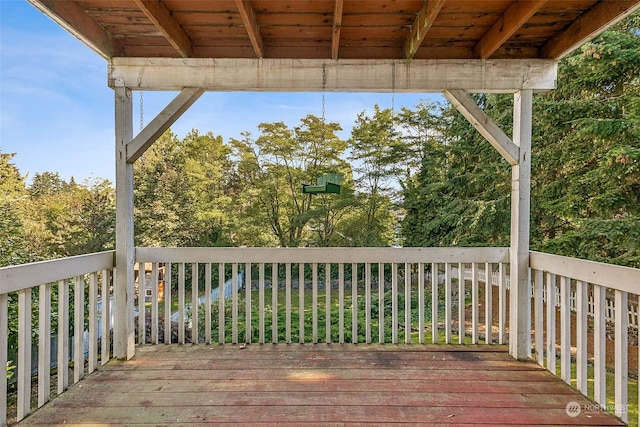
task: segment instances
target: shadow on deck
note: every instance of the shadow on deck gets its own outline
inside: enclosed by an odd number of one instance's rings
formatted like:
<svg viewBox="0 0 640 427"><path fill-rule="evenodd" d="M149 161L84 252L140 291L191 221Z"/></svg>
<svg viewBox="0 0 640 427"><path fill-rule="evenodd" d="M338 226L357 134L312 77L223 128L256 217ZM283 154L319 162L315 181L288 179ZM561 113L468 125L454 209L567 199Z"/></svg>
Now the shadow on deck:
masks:
<svg viewBox="0 0 640 427"><path fill-rule="evenodd" d="M146 346L138 348L135 359L126 362L112 361L24 420L18 425L169 425L173 424L292 425L442 425L451 424L498 425L625 425L616 418L595 408L592 402L535 363L514 361L503 346L301 344L251 345L172 346Z"/></svg>

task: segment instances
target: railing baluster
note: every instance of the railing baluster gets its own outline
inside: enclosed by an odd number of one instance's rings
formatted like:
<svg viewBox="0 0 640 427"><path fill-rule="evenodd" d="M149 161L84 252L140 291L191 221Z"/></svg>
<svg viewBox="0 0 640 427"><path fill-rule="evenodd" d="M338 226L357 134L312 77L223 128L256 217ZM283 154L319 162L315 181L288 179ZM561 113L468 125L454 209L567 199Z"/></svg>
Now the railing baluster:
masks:
<svg viewBox="0 0 640 427"><path fill-rule="evenodd" d="M398 341L398 264L393 262L392 267L392 343L397 345Z"/></svg>
<svg viewBox="0 0 640 427"><path fill-rule="evenodd" d="M587 348L587 330L588 326L587 315L587 294L588 286L586 282L579 280L576 284L576 303L577 307L576 322L576 341L577 355L576 359L577 383L577 388L585 395L587 395L587 363L588 359Z"/></svg>
<svg viewBox="0 0 640 427"><path fill-rule="evenodd" d="M479 331L479 295L478 272L478 266L476 262L471 263L472 275L472 344L478 344L479 336L478 329Z"/></svg>
<svg viewBox="0 0 640 427"><path fill-rule="evenodd" d="M317 263L312 263L312 342L317 344L318 340L318 276L318 267Z"/></svg>
<svg viewBox="0 0 640 427"><path fill-rule="evenodd" d="M5 425L7 417L7 369L0 369L0 397L0 410L0 425ZM8 331L9 326L8 321L8 294L0 294L0 331ZM8 333L3 333L0 337L0 367L7 366L8 358Z"/></svg>
<svg viewBox="0 0 640 427"><path fill-rule="evenodd" d="M485 263L485 344L493 344L493 332L492 328L493 324L492 318L493 314L492 309L493 302L492 293L492 264L488 263Z"/></svg>
<svg viewBox="0 0 640 427"><path fill-rule="evenodd" d="M145 283L146 279L146 263L142 262L138 262L138 293L137 297L138 301L138 344L143 346L146 342L146 316L145 303L146 287Z"/></svg>
<svg viewBox="0 0 640 427"><path fill-rule="evenodd" d="M178 344L185 344L185 263L179 263L178 266Z"/></svg>
<svg viewBox="0 0 640 427"><path fill-rule="evenodd" d="M571 286L571 279L568 277L560 277L560 313L561 319L560 334L560 345L561 357L560 361L561 367L561 378L570 385L571 382L571 356L570 352L571 348L571 334L570 311L570 303L569 298Z"/></svg>
<svg viewBox="0 0 640 427"><path fill-rule="evenodd" d="M101 315L101 351L100 364L105 365L110 358L111 326L111 307L110 300L111 294L110 290L111 278L111 274L112 270L102 270L101 281L101 306L102 310Z"/></svg>
<svg viewBox="0 0 640 427"><path fill-rule="evenodd" d="M465 317L466 303L466 287L464 275L464 269L465 267L463 263L459 263L458 276L458 283L459 291L458 289L459 307L458 315L459 331L458 333L459 337L458 341L460 345L465 343L466 329L466 321Z"/></svg>
<svg viewBox="0 0 640 427"><path fill-rule="evenodd" d="M452 320L452 290L451 263L445 263L445 344L451 344L452 336L452 330L451 326Z"/></svg>
<svg viewBox="0 0 640 427"><path fill-rule="evenodd" d="M437 344L439 340L438 333L438 296L439 290L438 292L439 273L438 268L439 268L437 263L432 263L431 266L432 298L432 343Z"/></svg>
<svg viewBox="0 0 640 427"><path fill-rule="evenodd" d="M357 264L353 263L352 262L351 275L352 306L352 343L358 343L358 295L358 281L357 270L358 272Z"/></svg>
<svg viewBox="0 0 640 427"><path fill-rule="evenodd" d="M164 344L172 344L172 304L171 306L172 298L172 263L166 263L165 266L164 297L165 320L164 323Z"/></svg>
<svg viewBox="0 0 640 427"><path fill-rule="evenodd" d="M152 280L151 287L152 285L151 296L151 344L158 344L158 302L159 304L158 290L159 283L158 276L158 263L153 261L152 266Z"/></svg>
<svg viewBox="0 0 640 427"><path fill-rule="evenodd" d="M232 267L232 330L232 343L237 345L238 341L238 286L237 286L239 278L238 275L238 264L233 262Z"/></svg>
<svg viewBox="0 0 640 427"><path fill-rule="evenodd" d="M535 350L537 363L542 366L544 366L544 323L543 315L544 317L543 298L543 282L544 272L541 270L536 270L535 275L534 293L535 321Z"/></svg>
<svg viewBox="0 0 640 427"><path fill-rule="evenodd" d="M199 340L199 324L198 311L199 289L198 282L199 264L195 262L191 264L191 287L192 291L191 314L191 326L192 344L198 344Z"/></svg>
<svg viewBox="0 0 640 427"><path fill-rule="evenodd" d="M264 345L265 341L265 265L262 261L258 264L259 274L258 290L259 302L259 343Z"/></svg>
<svg viewBox="0 0 640 427"><path fill-rule="evenodd" d="M606 318L605 313L606 305L606 288L598 285L593 285L594 303L594 400L602 406L606 405L606 340Z"/></svg>
<svg viewBox="0 0 640 427"><path fill-rule="evenodd" d="M251 282L252 276L252 263L245 263L245 343L252 343L252 298L251 300L252 292L252 286Z"/></svg>
<svg viewBox="0 0 640 427"><path fill-rule="evenodd" d="M546 311L547 341L546 345L547 355L547 369L556 376L556 278L555 274L547 273Z"/></svg>
<svg viewBox="0 0 640 427"><path fill-rule="evenodd" d="M327 263L325 265L325 308L326 324L325 337L326 343L332 343L331 330L331 264Z"/></svg>
<svg viewBox="0 0 640 427"><path fill-rule="evenodd" d="M205 326L204 324L205 341L206 345L211 344L212 340L212 317L211 308L212 303L211 296L212 291L211 287L212 275L212 266L210 262L205 263ZM225 297L220 294L220 289L217 297L222 298Z"/></svg>
<svg viewBox="0 0 640 427"><path fill-rule="evenodd" d="M39 330L38 335L39 339L38 348L38 408L42 406L49 401L50 395L51 335L51 284L41 284L39 288L38 317L38 322ZM0 368L6 365L6 360L3 365L0 362ZM0 394L0 396L6 396L6 394Z"/></svg>
<svg viewBox="0 0 640 427"><path fill-rule="evenodd" d="M424 264L419 262L418 267L418 319L419 341L420 344L424 344L425 326L425 296L424 281L425 277L424 272Z"/></svg>
<svg viewBox="0 0 640 427"><path fill-rule="evenodd" d="M285 265L286 269L285 274L285 292L286 328L286 343L291 343L291 281L291 263L286 263Z"/></svg>
<svg viewBox="0 0 640 427"><path fill-rule="evenodd" d="M371 273L371 263L367 262L365 265L365 343L371 343L371 296L372 298L371 291L372 282Z"/></svg>
<svg viewBox="0 0 640 427"><path fill-rule="evenodd" d="M615 290L615 343L615 415L619 417L626 423L628 422L628 295L625 291Z"/></svg>
<svg viewBox="0 0 640 427"><path fill-rule="evenodd" d="M405 336L405 343L411 343L411 266L409 262L404 264L405 287L404 291L405 307L404 306L405 316L404 322L405 324L404 328Z"/></svg>
<svg viewBox="0 0 640 427"><path fill-rule="evenodd" d="M379 342L384 344L385 340L384 315L385 299L385 295L384 274L385 264L379 262L378 267L378 315L379 329L378 333L379 337Z"/></svg>
<svg viewBox="0 0 640 427"><path fill-rule="evenodd" d="M225 317L225 301L226 297L224 292L225 274L225 263L218 263L218 278L219 276L218 285L218 340L219 344L224 344L226 341L225 330L226 326ZM235 286L232 282L232 287Z"/></svg>
<svg viewBox="0 0 640 427"><path fill-rule="evenodd" d="M339 343L343 345L345 341L344 336L344 289L344 264L339 262L338 267L339 293Z"/></svg>
<svg viewBox="0 0 640 427"><path fill-rule="evenodd" d="M97 346L98 336L97 323L97 273L95 271L89 275L89 328L88 340L89 338L88 347L89 352L88 355L88 373L92 373L97 367L97 355L98 351ZM50 349L48 349L46 353L50 354Z"/></svg>
<svg viewBox="0 0 640 427"><path fill-rule="evenodd" d="M31 331L32 301L31 288L18 291L18 347L20 350L18 354L17 379L17 420L20 421L30 413L31 381Z"/></svg>
<svg viewBox="0 0 640 427"><path fill-rule="evenodd" d="M299 324L298 328L299 334L299 343L305 343L305 324L304 326L305 318L305 306L304 302L305 286L305 263L298 263L298 280L299 302Z"/></svg>
<svg viewBox="0 0 640 427"><path fill-rule="evenodd" d="M58 354L57 373L57 393L60 394L69 387L69 374L68 376L69 365L69 280L60 280L58 283Z"/></svg>
<svg viewBox="0 0 640 427"><path fill-rule="evenodd" d="M507 309L506 284L505 276L506 274L504 263L499 263L498 268L498 277L499 299L499 332L498 343L502 345L506 343L506 331Z"/></svg>
<svg viewBox="0 0 640 427"><path fill-rule="evenodd" d="M74 384L81 380L84 375L84 278L81 276L76 276L74 284L74 345L73 349L74 353Z"/></svg>
<svg viewBox="0 0 640 427"><path fill-rule="evenodd" d="M278 297L278 284L279 264L275 261L272 265L272 283L271 287L272 293L272 343L276 344L279 340L278 325L278 314L279 310Z"/></svg>

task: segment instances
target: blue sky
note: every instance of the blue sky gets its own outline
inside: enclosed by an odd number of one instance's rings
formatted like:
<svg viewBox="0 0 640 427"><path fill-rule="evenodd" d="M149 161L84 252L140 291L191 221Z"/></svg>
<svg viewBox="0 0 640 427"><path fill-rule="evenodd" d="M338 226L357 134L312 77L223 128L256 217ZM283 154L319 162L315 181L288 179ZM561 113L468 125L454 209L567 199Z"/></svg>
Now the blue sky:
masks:
<svg viewBox="0 0 640 427"><path fill-rule="evenodd" d="M46 171L59 172L61 177L68 180L72 176L79 182L94 176L114 180L114 133L113 92L107 85L107 62L24 0L0 0L0 152L16 153L13 161L23 175ZM223 136L224 140L240 137L241 132L248 131L256 136L259 123L283 121L292 128L307 114L321 115L322 93L206 93L171 128L181 139L193 128ZM344 129L340 137L348 138L357 115L363 111L372 111L375 104L388 109L393 104L397 109L403 106L413 107L431 94L395 94L345 93L326 93L326 119L340 123ZM144 122L148 123L176 94L167 92L144 92ZM139 91L134 96L134 133L140 130Z"/></svg>

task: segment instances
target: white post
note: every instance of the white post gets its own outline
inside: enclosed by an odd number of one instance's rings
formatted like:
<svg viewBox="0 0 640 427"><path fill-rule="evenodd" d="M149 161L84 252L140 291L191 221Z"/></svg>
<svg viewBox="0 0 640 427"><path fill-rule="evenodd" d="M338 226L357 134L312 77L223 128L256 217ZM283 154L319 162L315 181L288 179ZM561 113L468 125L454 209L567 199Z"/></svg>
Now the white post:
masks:
<svg viewBox="0 0 640 427"><path fill-rule="evenodd" d="M531 320L529 316L530 293L528 277L529 259L530 203L531 148L532 116L532 90L527 89L516 92L514 98L514 110L513 141L519 148L519 160L517 165L512 166L511 222L510 271L511 276L510 299L510 317L509 321L510 333L509 341L510 345L510 355L519 360L527 359L530 339Z"/></svg>
<svg viewBox="0 0 640 427"><path fill-rule="evenodd" d="M128 162L126 149L127 145L133 138L133 123L131 90L123 86L116 86L115 91L116 178L116 277L114 291L114 356L119 359L131 359L135 353L134 320L133 316L134 294L133 290L134 282L134 236L133 213L133 164Z"/></svg>

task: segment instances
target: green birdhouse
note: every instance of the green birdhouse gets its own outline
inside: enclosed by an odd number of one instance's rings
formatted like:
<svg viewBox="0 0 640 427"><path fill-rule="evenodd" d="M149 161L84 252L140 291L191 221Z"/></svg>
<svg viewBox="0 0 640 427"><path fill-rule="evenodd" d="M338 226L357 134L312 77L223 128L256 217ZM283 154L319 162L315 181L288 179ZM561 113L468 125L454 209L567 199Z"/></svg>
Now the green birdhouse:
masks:
<svg viewBox="0 0 640 427"><path fill-rule="evenodd" d="M340 190L341 188L340 183L342 178L341 174L335 173L328 173L318 178L316 184L312 185L303 184L303 193L312 194L325 194L327 193L340 194Z"/></svg>

